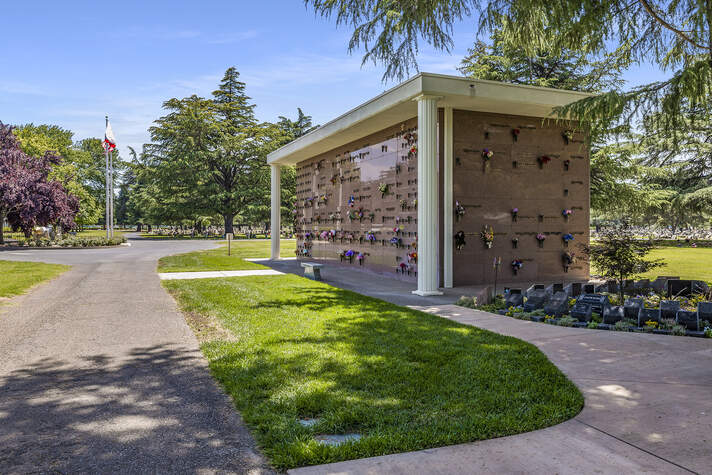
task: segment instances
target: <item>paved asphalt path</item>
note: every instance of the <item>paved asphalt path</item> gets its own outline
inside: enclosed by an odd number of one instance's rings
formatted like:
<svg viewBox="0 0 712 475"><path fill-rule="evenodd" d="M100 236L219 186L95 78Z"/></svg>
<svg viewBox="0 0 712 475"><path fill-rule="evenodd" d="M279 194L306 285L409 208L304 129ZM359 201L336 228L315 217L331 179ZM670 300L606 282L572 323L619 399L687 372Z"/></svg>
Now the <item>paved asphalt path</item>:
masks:
<svg viewBox="0 0 712 475"><path fill-rule="evenodd" d="M159 256L215 247L210 241L155 241L130 239L132 246L107 249L63 250L29 250L0 252L0 260L20 260L72 264L71 271L0 307L0 473L268 473L272 472L228 397L214 382L196 340L172 298L162 289L155 269Z"/></svg>

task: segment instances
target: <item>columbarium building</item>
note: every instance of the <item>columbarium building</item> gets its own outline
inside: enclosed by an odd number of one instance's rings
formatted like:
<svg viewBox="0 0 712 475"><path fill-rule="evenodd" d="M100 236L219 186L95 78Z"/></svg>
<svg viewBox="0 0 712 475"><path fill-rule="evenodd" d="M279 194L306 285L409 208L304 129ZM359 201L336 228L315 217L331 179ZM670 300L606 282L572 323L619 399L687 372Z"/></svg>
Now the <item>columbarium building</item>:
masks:
<svg viewBox="0 0 712 475"><path fill-rule="evenodd" d="M586 93L421 73L268 155L272 173L272 258L279 258L280 202L280 166L296 166L296 200L293 211L297 259L334 261L348 268L391 274L395 278L413 280L416 295L435 295L443 287L490 284L496 271L502 283L587 281L590 268L577 249L589 243L589 142L585 131L574 123L552 117L555 108L588 97Z"/></svg>

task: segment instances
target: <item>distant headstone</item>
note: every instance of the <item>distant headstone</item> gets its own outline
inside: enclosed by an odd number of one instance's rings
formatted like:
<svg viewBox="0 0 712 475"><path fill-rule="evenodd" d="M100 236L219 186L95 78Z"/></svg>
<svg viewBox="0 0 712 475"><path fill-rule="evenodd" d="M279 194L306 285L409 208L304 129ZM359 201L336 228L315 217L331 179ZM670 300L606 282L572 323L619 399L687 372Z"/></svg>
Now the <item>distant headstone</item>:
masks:
<svg viewBox="0 0 712 475"><path fill-rule="evenodd" d="M638 327L645 327L645 322L649 321L660 322L660 317L661 313L659 308L640 308L638 316Z"/></svg>
<svg viewBox="0 0 712 475"><path fill-rule="evenodd" d="M712 302L699 302L697 310L698 316L700 321L707 321L712 322Z"/></svg>
<svg viewBox="0 0 712 475"><path fill-rule="evenodd" d="M625 279L623 285L623 289L624 293L628 293L629 294L634 293L636 289L635 286L635 280L631 279Z"/></svg>
<svg viewBox="0 0 712 475"><path fill-rule="evenodd" d="M619 287L617 281L613 280L609 280L604 284L608 287L606 291L610 293L617 293L619 289L617 288Z"/></svg>
<svg viewBox="0 0 712 475"><path fill-rule="evenodd" d="M632 298L626 300L624 306L624 318L630 319L637 320L638 316L639 310L644 307L644 300L641 298Z"/></svg>
<svg viewBox="0 0 712 475"><path fill-rule="evenodd" d="M587 303L577 301L574 305L569 314L571 317L576 319L582 322L586 322L591 320L592 316L592 306Z"/></svg>
<svg viewBox="0 0 712 475"><path fill-rule="evenodd" d="M544 289L539 289L532 291L524 305L524 311L529 312L539 309L542 309L549 299L549 296Z"/></svg>
<svg viewBox="0 0 712 475"><path fill-rule="evenodd" d="M580 295L582 291L582 284L580 283L569 283L565 288L565 292L571 297L576 297Z"/></svg>
<svg viewBox="0 0 712 475"><path fill-rule="evenodd" d="M552 287L553 293L555 294L559 292L563 292L564 288L564 284L562 283L554 283Z"/></svg>
<svg viewBox="0 0 712 475"><path fill-rule="evenodd" d="M602 315L604 309L610 303L607 295L595 294L583 294L577 298L577 303L584 303L592 306L592 312L598 313Z"/></svg>
<svg viewBox="0 0 712 475"><path fill-rule="evenodd" d="M608 324L614 324L621 320L625 317L625 311L623 306L610 306L610 305L604 308L603 315L603 323Z"/></svg>
<svg viewBox="0 0 712 475"><path fill-rule="evenodd" d="M523 297L521 289L510 289L506 297L505 302L506 308L523 306Z"/></svg>
<svg viewBox="0 0 712 475"><path fill-rule="evenodd" d="M709 287L705 282L696 280L668 280L667 285L668 297L681 296L689 297L694 294L704 294L709 291Z"/></svg>
<svg viewBox="0 0 712 475"><path fill-rule="evenodd" d="M525 295L528 299L529 297L534 291L539 290L544 290L545 286L542 284L532 284L527 290L525 294Z"/></svg>
<svg viewBox="0 0 712 475"><path fill-rule="evenodd" d="M635 281L634 287L636 290L645 291L649 289L651 284L649 279L642 279L636 282Z"/></svg>
<svg viewBox="0 0 712 475"><path fill-rule="evenodd" d="M667 279L659 277L657 279L650 284L650 286L654 291L658 293L662 293L666 291L667 289L667 283L668 279Z"/></svg>
<svg viewBox="0 0 712 475"><path fill-rule="evenodd" d="M585 284L583 287L583 291L581 291L585 294L591 294L595 293L595 285L593 284Z"/></svg>
<svg viewBox="0 0 712 475"><path fill-rule="evenodd" d="M684 326L688 330L699 331L699 323L698 314L696 311L678 310L676 316L675 320L677 324Z"/></svg>
<svg viewBox="0 0 712 475"><path fill-rule="evenodd" d="M557 317L569 312L568 297L563 291L561 291L554 294L548 302L543 306L544 312L548 315L553 315Z"/></svg>
<svg viewBox="0 0 712 475"><path fill-rule="evenodd" d="M661 319L675 319L677 313L680 308L680 303L677 301L673 301L663 300L660 304Z"/></svg>

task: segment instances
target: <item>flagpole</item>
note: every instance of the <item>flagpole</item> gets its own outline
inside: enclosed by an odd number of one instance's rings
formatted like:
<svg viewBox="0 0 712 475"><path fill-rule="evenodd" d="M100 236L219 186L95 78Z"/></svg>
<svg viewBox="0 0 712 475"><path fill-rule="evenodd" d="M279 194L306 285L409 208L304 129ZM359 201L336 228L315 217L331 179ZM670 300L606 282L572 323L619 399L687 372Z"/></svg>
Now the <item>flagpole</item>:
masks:
<svg viewBox="0 0 712 475"><path fill-rule="evenodd" d="M114 236L114 191L113 184L114 186L113 169L113 151L109 151L109 156L110 194L110 218L111 228L110 237L113 238Z"/></svg>
<svg viewBox="0 0 712 475"><path fill-rule="evenodd" d="M105 186L106 184L105 197L106 204L105 211L106 235L107 239L111 238L110 237L110 206L109 183L109 153L107 144L104 141L103 145L105 150ZM106 122L106 127L108 127L108 114L105 118Z"/></svg>

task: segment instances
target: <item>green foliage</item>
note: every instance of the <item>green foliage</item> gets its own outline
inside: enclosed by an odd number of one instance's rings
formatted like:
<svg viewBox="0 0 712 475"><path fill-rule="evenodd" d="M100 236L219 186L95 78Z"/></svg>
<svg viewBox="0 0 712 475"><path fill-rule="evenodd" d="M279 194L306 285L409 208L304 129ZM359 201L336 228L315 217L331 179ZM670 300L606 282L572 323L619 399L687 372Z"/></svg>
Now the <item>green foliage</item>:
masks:
<svg viewBox="0 0 712 475"><path fill-rule="evenodd" d="M629 331L637 326L637 322L635 320L629 319L624 319L615 323L614 328L615 331Z"/></svg>
<svg viewBox="0 0 712 475"><path fill-rule="evenodd" d="M574 326L574 324L578 322L578 320L572 317L568 316L563 316L559 318L558 319L557 323L559 326L570 327Z"/></svg>
<svg viewBox="0 0 712 475"><path fill-rule="evenodd" d="M652 243L636 239L629 227L625 226L615 226L604 230L599 237L598 241L585 250L592 264L604 278L617 280L620 290L618 301L623 302L623 280L638 276L662 265L662 260L652 260L647 257L653 247Z"/></svg>
<svg viewBox="0 0 712 475"><path fill-rule="evenodd" d="M271 463L279 470L300 466L403 452L504 436L550 426L574 416L583 407L583 397L573 384L533 345L508 337L291 275L265 277L163 281L165 286L178 298L183 311L200 314L225 330L221 338L204 341L202 348L214 376L225 388ZM341 434L357 432L362 439L334 447L314 441L315 434ZM297 420L307 417L317 419L316 426L304 427Z"/></svg>
<svg viewBox="0 0 712 475"><path fill-rule="evenodd" d="M19 239L17 245L29 247L63 247L80 248L95 247L116 246L126 242L126 238L123 236L108 238L101 236L89 236L85 237L77 236L67 236L61 239L53 240L41 238Z"/></svg>
<svg viewBox="0 0 712 475"><path fill-rule="evenodd" d="M231 245L231 255L227 256L227 245L225 244L219 248L205 251L200 251L174 255L161 258L158 263L158 272L179 272L202 271L261 269L266 267L243 259L248 258L267 258L270 254L270 241L264 240L262 241L233 241ZM294 251L296 244L294 240L284 240L280 240L280 257L287 257L294 256Z"/></svg>

